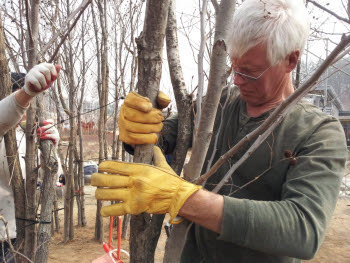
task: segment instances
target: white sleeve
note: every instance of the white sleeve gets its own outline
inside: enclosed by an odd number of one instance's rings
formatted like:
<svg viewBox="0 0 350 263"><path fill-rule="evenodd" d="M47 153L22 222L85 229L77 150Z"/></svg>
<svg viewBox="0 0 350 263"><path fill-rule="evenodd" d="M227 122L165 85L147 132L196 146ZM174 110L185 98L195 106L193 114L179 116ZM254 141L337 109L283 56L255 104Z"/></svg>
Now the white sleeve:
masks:
<svg viewBox="0 0 350 263"><path fill-rule="evenodd" d="M29 106L28 107L24 107L20 105L17 101L15 97L15 93L12 93L12 94L5 98L0 101L0 137L2 137L6 132L17 124L21 119L23 115Z"/></svg>

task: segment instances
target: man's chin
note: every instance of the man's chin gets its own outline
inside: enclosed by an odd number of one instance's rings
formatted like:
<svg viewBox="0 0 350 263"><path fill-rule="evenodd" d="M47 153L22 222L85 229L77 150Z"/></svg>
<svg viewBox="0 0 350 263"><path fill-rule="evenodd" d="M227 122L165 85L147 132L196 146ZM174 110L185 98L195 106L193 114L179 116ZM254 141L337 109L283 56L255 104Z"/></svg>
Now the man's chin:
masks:
<svg viewBox="0 0 350 263"><path fill-rule="evenodd" d="M256 97L251 94L246 94L241 92L240 95L240 96L244 102L245 101L248 104L252 106L258 106L262 104L261 99L260 99Z"/></svg>

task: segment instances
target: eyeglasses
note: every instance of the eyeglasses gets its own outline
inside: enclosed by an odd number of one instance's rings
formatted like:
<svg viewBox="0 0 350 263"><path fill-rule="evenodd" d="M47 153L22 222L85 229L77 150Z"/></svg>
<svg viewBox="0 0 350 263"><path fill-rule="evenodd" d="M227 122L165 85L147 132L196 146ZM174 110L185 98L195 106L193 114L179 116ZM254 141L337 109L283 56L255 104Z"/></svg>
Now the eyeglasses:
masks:
<svg viewBox="0 0 350 263"><path fill-rule="evenodd" d="M268 71L271 67L270 65L268 68L263 71L260 75L256 77L245 74L237 71L233 69L233 68L232 66L232 71L234 75L238 75L245 80L254 81L256 81L263 76L264 73Z"/></svg>

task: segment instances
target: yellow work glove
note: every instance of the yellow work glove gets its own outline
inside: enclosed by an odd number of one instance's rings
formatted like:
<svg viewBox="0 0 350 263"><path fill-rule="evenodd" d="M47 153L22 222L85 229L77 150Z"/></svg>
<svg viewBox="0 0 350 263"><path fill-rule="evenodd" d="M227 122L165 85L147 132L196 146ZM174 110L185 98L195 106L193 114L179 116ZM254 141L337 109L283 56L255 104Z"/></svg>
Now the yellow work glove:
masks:
<svg viewBox="0 0 350 263"><path fill-rule="evenodd" d="M119 125L119 136L120 140L128 144L155 144L157 141L157 137L156 133L160 132L163 126L162 122L163 120L163 116L161 110L152 107L152 104L149 99L134 92L132 92L127 95L123 104L122 104L118 121ZM170 102L170 98L162 92L159 92L157 102L160 109L167 107Z"/></svg>
<svg viewBox="0 0 350 263"><path fill-rule="evenodd" d="M101 163L98 168L99 172L92 175L91 181L91 185L99 187L95 192L95 196L97 200L120 201L122 202L101 208L101 216L118 216L128 214L132 214L136 215L145 212L153 214L159 214L170 213L171 221L174 219L185 202L192 194L202 188L201 186L192 184L178 177L166 162L165 158L161 151L158 147L154 147L154 162L157 166L135 163L130 163L115 161L106 161Z"/></svg>

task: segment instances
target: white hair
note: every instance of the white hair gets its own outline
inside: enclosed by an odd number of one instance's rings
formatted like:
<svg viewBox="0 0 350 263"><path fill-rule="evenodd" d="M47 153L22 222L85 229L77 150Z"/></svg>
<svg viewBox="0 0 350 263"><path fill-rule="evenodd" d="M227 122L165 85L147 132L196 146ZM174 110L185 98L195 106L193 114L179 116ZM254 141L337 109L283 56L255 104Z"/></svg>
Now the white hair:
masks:
<svg viewBox="0 0 350 263"><path fill-rule="evenodd" d="M309 24L308 13L302 0L245 0L236 12L233 19L233 25L229 42L229 51L231 58L239 58L252 48L259 44L266 44L267 48L267 57L271 65L275 65L284 59L293 51L300 50L300 55L303 51L309 34Z"/></svg>

